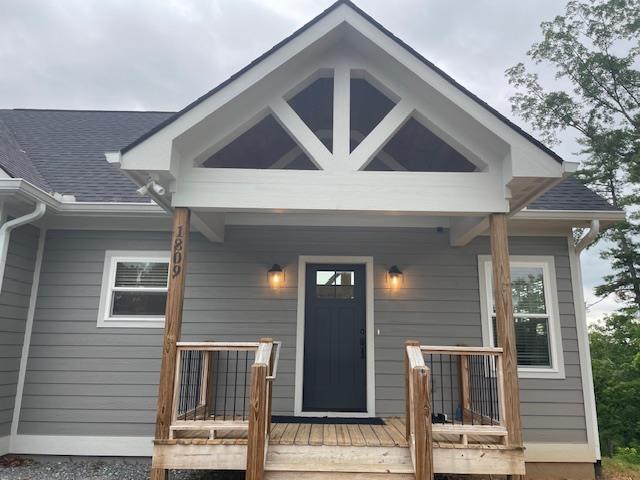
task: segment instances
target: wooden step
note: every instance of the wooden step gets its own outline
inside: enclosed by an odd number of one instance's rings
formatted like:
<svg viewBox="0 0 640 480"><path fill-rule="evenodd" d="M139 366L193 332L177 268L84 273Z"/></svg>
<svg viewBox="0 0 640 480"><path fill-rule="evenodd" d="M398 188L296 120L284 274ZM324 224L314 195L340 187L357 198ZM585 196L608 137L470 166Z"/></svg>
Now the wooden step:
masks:
<svg viewBox="0 0 640 480"><path fill-rule="evenodd" d="M329 446L299 446L273 445L268 448L265 470L267 479L280 479L284 480L309 479L317 480L332 479L394 479L398 480L415 479L409 449L401 447L351 447Z"/></svg>
<svg viewBox="0 0 640 480"><path fill-rule="evenodd" d="M406 465L411 468L411 458L409 449L404 447L367 447L325 446L270 445L267 451L266 465L291 465L296 471L316 470L309 468L310 463L320 465L337 465L343 468L352 465L369 465L374 468L379 465Z"/></svg>
<svg viewBox="0 0 640 480"><path fill-rule="evenodd" d="M264 473L264 480L415 480L415 476L413 473L409 474L370 473L333 472L289 472L272 471Z"/></svg>
<svg viewBox="0 0 640 480"><path fill-rule="evenodd" d="M411 464L375 464L371 463L365 464L343 464L315 463L315 460L310 459L306 465L300 464L285 464L267 463L265 467L265 471L292 472L322 472L345 473L363 473L396 474L413 474L413 468Z"/></svg>

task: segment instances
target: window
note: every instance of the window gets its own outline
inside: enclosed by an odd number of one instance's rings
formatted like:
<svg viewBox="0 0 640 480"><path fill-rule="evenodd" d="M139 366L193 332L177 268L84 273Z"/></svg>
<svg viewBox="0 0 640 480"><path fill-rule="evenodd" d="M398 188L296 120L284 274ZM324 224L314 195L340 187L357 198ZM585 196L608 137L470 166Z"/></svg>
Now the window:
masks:
<svg viewBox="0 0 640 480"><path fill-rule="evenodd" d="M556 285L555 280L555 266L553 257L539 256L527 257L511 256L511 272L512 294L519 374L522 378L564 378L564 370ZM496 323L493 289L491 256L479 256L479 264L483 336L485 345L493 346L497 344Z"/></svg>
<svg viewBox="0 0 640 480"><path fill-rule="evenodd" d="M169 252L138 252L106 251L105 257L98 323L98 327L139 327L162 328L164 324L165 307L168 287L169 257Z"/></svg>
<svg viewBox="0 0 640 480"><path fill-rule="evenodd" d="M354 271L336 271L332 270L322 271L316 271L316 292L317 298L346 299L354 299Z"/></svg>

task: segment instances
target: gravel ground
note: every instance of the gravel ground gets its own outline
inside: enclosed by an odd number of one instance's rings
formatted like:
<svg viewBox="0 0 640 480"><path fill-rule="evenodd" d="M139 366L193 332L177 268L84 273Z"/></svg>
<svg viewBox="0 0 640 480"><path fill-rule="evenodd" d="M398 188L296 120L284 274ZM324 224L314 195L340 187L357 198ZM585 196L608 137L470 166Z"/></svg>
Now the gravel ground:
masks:
<svg viewBox="0 0 640 480"><path fill-rule="evenodd" d="M147 480L149 476L149 461L145 459L113 459L109 458L99 459L94 458L46 457L29 458L9 456L0 457L0 480ZM170 480L239 480L244 479L244 472L215 473L187 471L173 471L170 476Z"/></svg>
<svg viewBox="0 0 640 480"><path fill-rule="evenodd" d="M84 457L19 457L11 455L0 457L0 480L147 480L149 476L150 460L141 458L106 458ZM230 472L224 473L189 471L171 471L170 480L244 480L244 472ZM439 475L435 479L442 480L485 480L489 477L464 476L463 477ZM492 477L496 479L505 477Z"/></svg>

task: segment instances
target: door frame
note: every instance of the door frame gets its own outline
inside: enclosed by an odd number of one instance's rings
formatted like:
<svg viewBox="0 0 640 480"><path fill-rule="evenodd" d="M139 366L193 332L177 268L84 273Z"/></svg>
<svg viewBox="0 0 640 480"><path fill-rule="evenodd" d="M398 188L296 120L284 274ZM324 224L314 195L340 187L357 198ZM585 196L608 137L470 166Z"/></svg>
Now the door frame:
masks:
<svg viewBox="0 0 640 480"><path fill-rule="evenodd" d="M316 256L300 255L298 259L298 286L296 338L295 385L294 412L295 416L310 417L375 417L375 391L374 324L374 265L372 256ZM366 352L366 412L302 412L304 361L305 306L306 294L306 267L308 263L315 264L352 264L365 265L365 280Z"/></svg>

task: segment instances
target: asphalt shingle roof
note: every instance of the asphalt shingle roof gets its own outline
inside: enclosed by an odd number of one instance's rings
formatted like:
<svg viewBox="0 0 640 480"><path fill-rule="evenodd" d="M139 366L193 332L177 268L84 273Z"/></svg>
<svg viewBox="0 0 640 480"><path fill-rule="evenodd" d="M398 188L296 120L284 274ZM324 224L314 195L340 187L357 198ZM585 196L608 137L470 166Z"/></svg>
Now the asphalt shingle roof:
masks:
<svg viewBox="0 0 640 480"><path fill-rule="evenodd" d="M48 110L0 110L0 166L12 176L22 178L47 191L74 195L79 202L139 202L145 200L136 193L136 187L130 179L106 161L104 153L108 151L117 151L170 117L172 113L166 112ZM535 210L615 210L608 202L573 178L569 178L530 204L527 208Z"/></svg>
<svg viewBox="0 0 640 480"><path fill-rule="evenodd" d="M605 199L584 185L574 177L570 177L565 180L528 205L527 208L533 210L578 210L601 211L609 211L620 210L615 208Z"/></svg>
<svg viewBox="0 0 640 480"><path fill-rule="evenodd" d="M22 178L49 192L75 195L79 202L140 202L145 200L136 193L136 186L121 172L105 161L104 152L117 151L171 115L164 112L39 110L0 110L0 166L12 176Z"/></svg>

